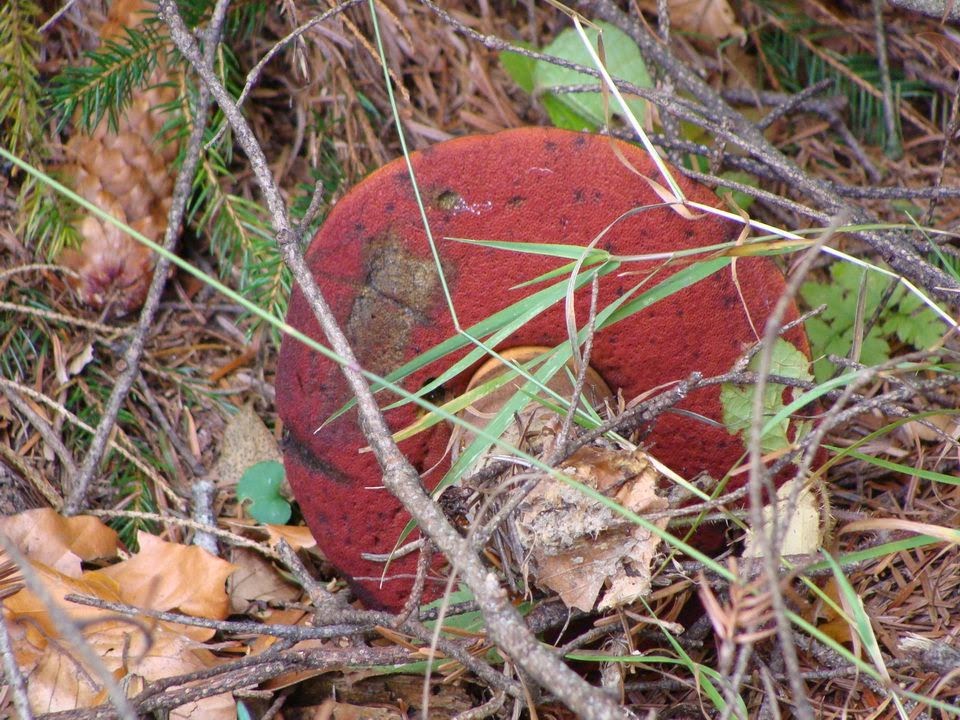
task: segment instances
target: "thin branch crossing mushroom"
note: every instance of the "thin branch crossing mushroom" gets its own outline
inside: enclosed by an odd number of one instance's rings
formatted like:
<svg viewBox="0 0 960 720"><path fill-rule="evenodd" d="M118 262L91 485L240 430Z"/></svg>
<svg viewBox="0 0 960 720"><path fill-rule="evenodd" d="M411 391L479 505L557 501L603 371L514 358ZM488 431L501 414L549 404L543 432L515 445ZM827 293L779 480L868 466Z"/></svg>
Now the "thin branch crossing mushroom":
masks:
<svg viewBox="0 0 960 720"><path fill-rule="evenodd" d="M564 276L535 285L523 284L563 265L566 260L455 241L449 238L586 246L602 234L597 247L620 256L653 255L733 241L739 227L709 214L686 218L667 206L645 179L661 180L648 154L636 146L604 137L552 129L530 128L452 140L413 154L411 160L460 327L469 328ZM308 262L365 369L384 376L456 334L403 158L375 171L337 204L307 250ZM283 341L276 384L279 411L286 429L285 464L290 484L321 549L368 605L395 608L403 604L415 571L416 555L395 559L382 580L384 564L363 559L363 554L391 552L409 518L398 502L381 488L378 468L352 412L329 419L351 399L338 366L289 337ZM736 282L729 264L690 286L596 333L591 363L607 385L628 400L687 377L694 370L713 375L727 371L753 342L785 286L782 274L769 258L743 257L736 262ZM679 406L690 413L662 415L643 442L659 460L688 479L704 471L721 478L744 453L741 439L695 415L720 421L719 388L696 390ZM628 262L599 279L598 308L605 308L641 283L646 291L690 264L687 260L666 264L662 258ZM432 488L449 466L450 426L439 424L401 443L404 452ZM562 298L497 345L498 349L527 345L555 347L568 339ZM409 374L401 384L416 393L468 352L470 345ZM323 337L301 292L292 296L287 322L314 338ZM409 403L385 412L390 426L396 431L416 421L417 408ZM712 192L676 175L688 199L715 204ZM590 285L576 293L577 319L583 325L589 313ZM467 371L445 384L450 395L463 393L471 376ZM809 351L802 329L796 328L784 336L805 353ZM384 394L382 408L398 399ZM784 321L797 318L795 307Z"/></svg>

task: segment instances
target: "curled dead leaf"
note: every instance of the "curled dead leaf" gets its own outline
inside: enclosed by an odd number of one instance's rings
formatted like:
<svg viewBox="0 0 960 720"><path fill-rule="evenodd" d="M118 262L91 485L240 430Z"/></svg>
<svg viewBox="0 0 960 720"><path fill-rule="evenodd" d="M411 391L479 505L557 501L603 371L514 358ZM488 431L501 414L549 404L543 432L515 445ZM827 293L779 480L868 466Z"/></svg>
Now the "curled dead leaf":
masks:
<svg viewBox="0 0 960 720"><path fill-rule="evenodd" d="M538 585L556 591L567 606L591 611L606 584L607 588L599 605L601 609L626 605L649 593L651 576L650 566L658 551L660 538L579 489L545 474L520 507L515 524L520 541L530 559L530 574ZM641 451L628 452L589 447L583 447L561 466L560 470L578 482L610 498L634 513L640 514L667 509L667 500L656 493L661 477ZM656 524L665 528L666 519Z"/></svg>
<svg viewBox="0 0 960 720"><path fill-rule="evenodd" d="M141 531L138 535L140 552L123 562L85 575L98 576L115 581L122 590L123 601L136 606L164 611L174 610L197 617L223 619L229 614L229 600L225 590L225 583L229 575L236 570L236 566L212 555L199 547L166 542L157 537Z"/></svg>
<svg viewBox="0 0 960 720"><path fill-rule="evenodd" d="M779 488L777 494L777 504L778 522L781 527L786 520L787 525L779 551L781 555L802 555L816 553L823 543L825 532L829 530L829 505L821 485L805 485L798 493L796 506L791 509L787 505L797 481L791 480ZM748 531L743 554L746 559L760 557L760 549L752 531ZM773 510L769 505L762 509L765 526L772 520Z"/></svg>

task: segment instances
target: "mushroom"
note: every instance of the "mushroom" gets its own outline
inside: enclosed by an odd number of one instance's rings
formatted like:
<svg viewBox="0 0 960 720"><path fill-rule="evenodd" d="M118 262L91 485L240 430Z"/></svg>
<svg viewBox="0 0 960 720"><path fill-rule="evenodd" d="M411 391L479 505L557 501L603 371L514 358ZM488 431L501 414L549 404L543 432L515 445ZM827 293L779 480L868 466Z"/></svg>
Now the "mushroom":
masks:
<svg viewBox="0 0 960 720"><path fill-rule="evenodd" d="M656 180L659 172L645 150L607 137L553 129L525 128L443 142L410 156L460 325L466 329L540 288L522 284L559 267L564 261L544 255L511 252L449 238L587 245L612 224L597 246L619 255L663 253L721 243L735 238L738 227L711 214L687 219L667 206L642 176ZM362 556L391 552L410 517L380 483L380 471L372 454L359 452L366 445L353 410L329 420L351 397L338 366L289 337L282 344L276 381L278 409L286 429L284 460L291 487L320 548L369 607L399 608L407 596L416 565L415 554L393 560L384 579L384 565ZM365 369L383 376L455 334L405 163L401 158L374 172L337 203L307 251L307 261ZM629 399L698 371L708 374L725 373L756 339L753 327L762 328L785 285L781 271L767 258L739 258L736 283L728 267L596 334L591 364L607 386ZM688 479L704 471L721 478L744 453L741 439L694 416L721 420L718 387L693 391L680 407L692 412L662 415L643 442L660 461ZM400 443L402 450L432 488L449 466L450 427L439 424ZM558 345L567 339L563 302L559 302L506 338L497 348ZM630 262L599 280L598 308L606 307L654 269L653 285L679 270L660 261ZM467 353L463 348L414 372L402 381L406 391L417 392ZM313 338L324 338L301 292L293 292L286 321ZM385 411L390 426L396 431L416 421L417 409L410 403ZM707 204L717 202L710 190L675 174L687 198ZM588 318L589 290L578 291L575 304L579 321ZM464 393L471 373L464 373L445 384L449 394ZM784 336L806 354L809 350L802 329L794 328ZM384 393L382 408L397 399ZM791 305L785 321L798 317ZM443 590L437 582L427 592Z"/></svg>

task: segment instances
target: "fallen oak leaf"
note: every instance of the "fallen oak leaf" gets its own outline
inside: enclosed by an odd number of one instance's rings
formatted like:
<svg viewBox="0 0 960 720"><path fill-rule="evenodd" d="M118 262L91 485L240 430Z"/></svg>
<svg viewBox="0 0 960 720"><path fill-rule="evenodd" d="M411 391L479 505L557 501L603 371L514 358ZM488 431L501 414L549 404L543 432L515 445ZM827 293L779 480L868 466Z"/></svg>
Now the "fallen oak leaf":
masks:
<svg viewBox="0 0 960 720"><path fill-rule="evenodd" d="M270 546L275 547L281 539L285 541L295 550L302 550L300 549L312 550L320 554L316 548L316 541L308 527L304 526L276 525L269 524L261 526L268 532Z"/></svg>
<svg viewBox="0 0 960 720"><path fill-rule="evenodd" d="M83 638L101 659L109 671L123 680L130 694L135 694L150 682L213 667L221 661L190 638L161 625L150 628L149 638L129 623L114 622L106 628L101 624L90 625ZM68 711L100 704L104 699L102 690L87 679L93 676L69 646L61 642L49 644L29 673L28 696L32 709L36 712ZM200 717L213 720L234 720L236 708L230 693L223 693L170 710L169 717L183 720ZM85 670L78 673L78 662Z"/></svg>
<svg viewBox="0 0 960 720"><path fill-rule="evenodd" d="M192 616L213 619L223 619L229 614L229 599L225 590L225 583L229 575L236 570L236 566L212 555L202 548L166 542L157 537L142 531L137 534L140 552L124 562L90 573L85 573L85 577L97 576L114 580L121 589L122 602L144 608L165 611L175 610Z"/></svg>
<svg viewBox="0 0 960 720"><path fill-rule="evenodd" d="M31 567L55 603L77 623L84 626L95 625L102 630L106 629L103 623L117 616L97 608L72 604L63 599L71 594L86 595L113 602L123 602L118 584L111 579L90 572L84 573L76 579L42 563L31 561ZM24 639L36 648L45 649L49 639L57 637L57 629L46 604L29 588L24 588L3 602L4 616L24 622Z"/></svg>
<svg viewBox="0 0 960 720"><path fill-rule="evenodd" d="M300 588L287 580L283 576L270 561L264 558L260 553L248 548L233 548L230 555L231 561L237 568L228 580L228 593L230 600L231 612L235 614L248 614L254 609L250 606L256 602L265 603L269 601L291 602L299 598L302 592Z"/></svg>
<svg viewBox="0 0 960 720"><path fill-rule="evenodd" d="M224 580L234 567L196 547L177 546L141 532L139 540L143 551L130 559L106 569L86 572L76 579L36 561L32 568L52 599L80 628L85 640L113 674L133 690L146 682L200 670L222 662L197 642L213 636L214 630L162 622L145 625L99 608L66 602L65 595L78 594L112 602L133 604L160 609L179 609L208 617L223 617L225 601ZM96 705L104 701L102 689L89 680L97 675L87 668L71 643L59 635L48 606L27 587L3 602L4 621L11 630L13 652L28 679L28 699L34 712L49 712ZM220 694L170 711L170 718L200 717L226 720L235 716L235 704L229 694ZM166 576L174 577L173 583L163 584Z"/></svg>
<svg viewBox="0 0 960 720"><path fill-rule="evenodd" d="M48 566L74 578L81 577L81 562L116 557L120 545L117 533L97 518L83 515L66 517L49 508L38 508L7 517L0 517L0 532L7 536L30 559Z"/></svg>

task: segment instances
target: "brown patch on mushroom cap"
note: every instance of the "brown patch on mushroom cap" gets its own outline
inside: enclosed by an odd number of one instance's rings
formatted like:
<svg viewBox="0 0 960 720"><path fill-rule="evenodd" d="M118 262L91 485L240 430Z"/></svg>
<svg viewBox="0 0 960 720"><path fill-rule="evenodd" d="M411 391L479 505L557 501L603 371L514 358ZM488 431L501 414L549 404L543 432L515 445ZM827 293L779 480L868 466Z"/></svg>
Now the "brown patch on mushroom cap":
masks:
<svg viewBox="0 0 960 720"><path fill-rule="evenodd" d="M662 202L644 181L622 164L611 143L642 173L656 180L658 173L645 150L603 137L552 129L527 128L445 142L410 156L461 324L467 328L540 288L510 289L563 263L540 255L513 253L444 240L448 237L585 245L627 210ZM383 374L436 345L454 333L402 158L373 173L338 203L308 249L307 262L365 366ZM391 563L389 574L399 578L380 584L383 565L362 559L361 554L390 552L409 517L383 488L377 461L357 449L366 446L353 411L316 430L351 397L337 366L288 337L282 345L276 386L279 410L288 432L285 461L288 477L307 521L324 553L349 579L367 605L395 608L403 604L416 563L415 554ZM785 285L780 271L766 258L741 258L737 264L742 300L727 268L597 334L591 363L613 389L621 388L628 399L659 385L684 378L696 369L706 374L725 372L754 339L743 303L760 329ZM626 217L601 239L601 246L617 254L636 255L709 245L734 239L737 228L712 216L687 221L668 208L657 207ZM725 431L680 415L662 415L646 442L652 454L687 478L704 470L720 478L742 455L742 442ZM450 428L440 425L400 444L419 471L435 468L423 480L431 488L448 469L444 454ZM561 302L513 334L500 347L559 344L567 336ZM661 263L634 263L600 279L599 308L608 305ZM292 296L287 322L314 337L324 338L300 291ZM695 392L682 407L714 419L721 419L718 387ZM403 382L407 390L416 391L454 362L449 358L415 372ZM712 192L675 174L689 199L715 204ZM386 413L395 431L413 422L416 410L410 405ZM576 306L580 323L588 317L589 292L581 292ZM805 352L809 349L801 329L786 337ZM452 393L462 392L470 376L468 372L448 385ZM678 268L663 268L652 282L660 282ZM382 407L396 398L383 396ZM797 317L793 307L785 320Z"/></svg>

